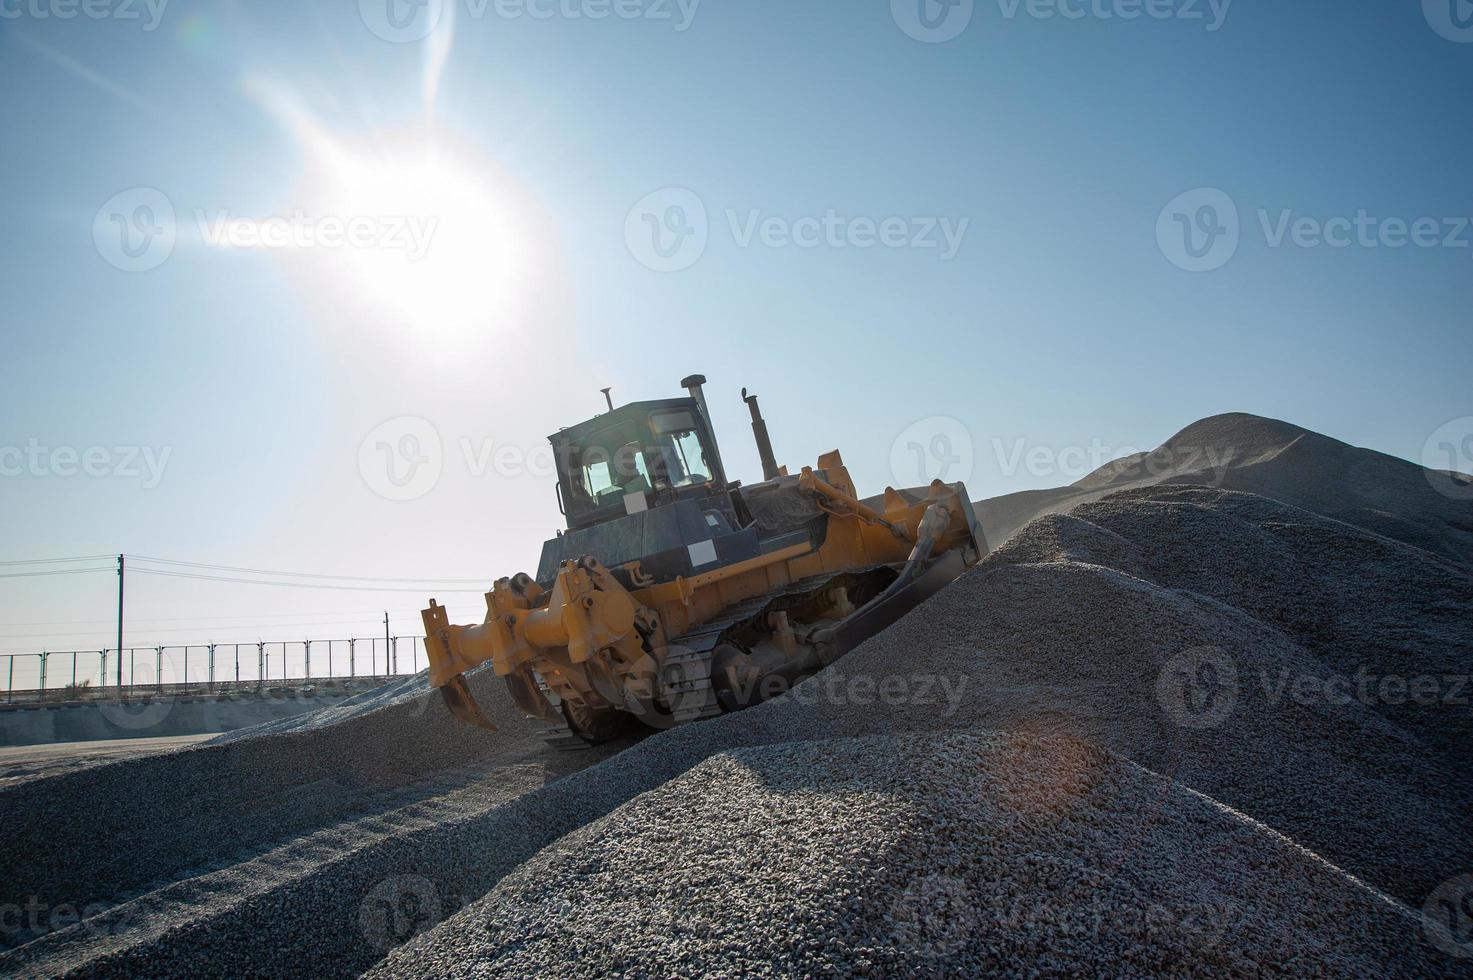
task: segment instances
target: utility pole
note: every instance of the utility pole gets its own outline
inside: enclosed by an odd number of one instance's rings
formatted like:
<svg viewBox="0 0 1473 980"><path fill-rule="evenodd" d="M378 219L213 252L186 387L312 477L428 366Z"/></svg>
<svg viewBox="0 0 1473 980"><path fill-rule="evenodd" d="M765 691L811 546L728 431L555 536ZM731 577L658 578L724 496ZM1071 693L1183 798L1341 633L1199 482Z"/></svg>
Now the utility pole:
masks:
<svg viewBox="0 0 1473 980"><path fill-rule="evenodd" d="M386 611L384 615L385 636L386 644L385 650L386 652L386 675L389 671L390 643L389 634L390 629L388 612Z"/></svg>
<svg viewBox="0 0 1473 980"><path fill-rule="evenodd" d="M118 600L117 623L117 639L118 659L117 676L119 695L121 696L123 685L122 659L124 615L125 555L118 554Z"/></svg>

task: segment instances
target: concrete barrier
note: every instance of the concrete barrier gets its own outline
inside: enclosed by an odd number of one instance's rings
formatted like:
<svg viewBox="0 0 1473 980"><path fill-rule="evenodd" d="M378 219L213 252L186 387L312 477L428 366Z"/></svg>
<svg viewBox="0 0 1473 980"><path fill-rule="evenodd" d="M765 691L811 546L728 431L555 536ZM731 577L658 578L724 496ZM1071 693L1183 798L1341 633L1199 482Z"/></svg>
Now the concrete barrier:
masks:
<svg viewBox="0 0 1473 980"><path fill-rule="evenodd" d="M10 746L135 738L150 738L224 732L339 704L356 691L326 689L309 692L286 690L252 694L195 695L101 700L60 704L18 704L0 707L0 746Z"/></svg>

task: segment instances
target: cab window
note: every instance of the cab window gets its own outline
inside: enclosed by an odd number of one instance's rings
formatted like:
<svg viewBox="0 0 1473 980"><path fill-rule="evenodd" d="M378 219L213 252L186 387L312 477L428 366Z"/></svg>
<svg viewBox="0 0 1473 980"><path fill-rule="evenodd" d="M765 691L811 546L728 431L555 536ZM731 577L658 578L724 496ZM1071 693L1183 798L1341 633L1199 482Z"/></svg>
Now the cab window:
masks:
<svg viewBox="0 0 1473 980"><path fill-rule="evenodd" d="M695 418L689 410L655 414L651 419L658 454L671 487L685 487L707 482L711 479L711 469L707 461Z"/></svg>

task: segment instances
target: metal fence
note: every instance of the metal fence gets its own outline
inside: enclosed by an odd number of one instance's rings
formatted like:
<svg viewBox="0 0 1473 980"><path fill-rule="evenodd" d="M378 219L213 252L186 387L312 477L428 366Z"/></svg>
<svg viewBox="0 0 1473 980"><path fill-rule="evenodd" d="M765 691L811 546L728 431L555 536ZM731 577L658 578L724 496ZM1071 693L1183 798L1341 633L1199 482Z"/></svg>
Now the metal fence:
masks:
<svg viewBox="0 0 1473 980"><path fill-rule="evenodd" d="M427 665L420 636L406 636L125 648L121 653L122 693L181 685L202 685L208 689L221 685L240 686L306 682L326 679L415 675ZM119 691L119 653L111 649L0 655L0 681L4 682L4 699L13 702L19 697L85 696L89 692L104 690Z"/></svg>

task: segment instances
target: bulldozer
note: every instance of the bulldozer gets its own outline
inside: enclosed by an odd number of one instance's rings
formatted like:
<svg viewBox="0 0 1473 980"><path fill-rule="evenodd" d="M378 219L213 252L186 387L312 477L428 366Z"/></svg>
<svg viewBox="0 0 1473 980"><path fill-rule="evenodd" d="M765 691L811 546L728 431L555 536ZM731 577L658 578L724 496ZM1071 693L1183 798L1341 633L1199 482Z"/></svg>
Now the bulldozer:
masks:
<svg viewBox="0 0 1473 980"><path fill-rule="evenodd" d="M618 737L636 725L662 730L749 707L785 692L900 618L986 556L987 545L964 484L942 482L860 498L838 450L793 474L778 464L756 396L743 389L764 479L748 486L727 476L706 402L703 375L681 381L688 396L615 405L608 389L602 389L608 411L551 435L558 505L567 525L543 545L537 572L498 579L487 594L485 619L477 625L450 625L447 609L432 598L422 613L431 686L440 690L450 711L467 723L495 729L471 694L465 674L488 663L543 740L557 749L581 749Z"/></svg>

